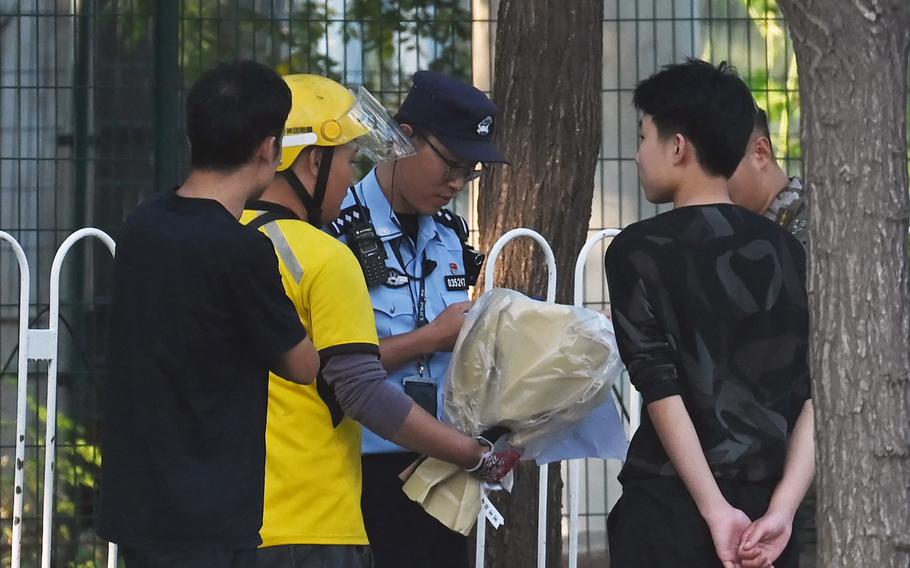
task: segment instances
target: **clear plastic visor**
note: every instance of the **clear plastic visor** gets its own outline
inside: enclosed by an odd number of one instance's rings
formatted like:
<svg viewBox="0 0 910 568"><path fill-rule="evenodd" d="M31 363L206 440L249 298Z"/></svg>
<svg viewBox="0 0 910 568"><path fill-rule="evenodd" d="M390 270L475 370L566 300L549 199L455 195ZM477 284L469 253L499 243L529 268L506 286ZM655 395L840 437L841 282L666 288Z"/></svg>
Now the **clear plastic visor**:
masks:
<svg viewBox="0 0 910 568"><path fill-rule="evenodd" d="M365 87L360 86L357 91L354 105L345 117L367 132L356 138L360 154L374 163L378 163L384 160L394 160L415 154L416 150L409 138L391 117L378 100L365 88Z"/></svg>

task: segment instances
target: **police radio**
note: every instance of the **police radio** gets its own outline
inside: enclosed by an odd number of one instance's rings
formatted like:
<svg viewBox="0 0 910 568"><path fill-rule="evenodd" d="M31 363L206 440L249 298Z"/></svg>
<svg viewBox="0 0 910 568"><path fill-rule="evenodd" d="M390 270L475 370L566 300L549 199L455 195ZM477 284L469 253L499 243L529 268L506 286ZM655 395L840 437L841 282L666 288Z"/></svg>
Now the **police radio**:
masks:
<svg viewBox="0 0 910 568"><path fill-rule="evenodd" d="M385 282L388 276L388 269L385 263L387 256L384 248L371 223L354 222L347 233L349 245L361 266L368 287Z"/></svg>
<svg viewBox="0 0 910 568"><path fill-rule="evenodd" d="M345 235L349 246L361 267L368 287L386 282L388 275L388 269L385 263L387 256L384 245L376 233L371 221L369 209L363 206L358 197L356 192L352 186L351 191L356 204L342 211L340 217L330 225L329 231L336 236Z"/></svg>

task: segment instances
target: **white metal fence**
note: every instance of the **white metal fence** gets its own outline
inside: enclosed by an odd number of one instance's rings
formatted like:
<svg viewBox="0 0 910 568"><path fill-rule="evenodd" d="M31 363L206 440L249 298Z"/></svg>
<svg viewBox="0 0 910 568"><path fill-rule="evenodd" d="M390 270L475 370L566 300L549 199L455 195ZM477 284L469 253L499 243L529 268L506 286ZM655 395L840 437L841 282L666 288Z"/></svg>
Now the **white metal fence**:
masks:
<svg viewBox="0 0 910 568"><path fill-rule="evenodd" d="M30 328L28 319L31 272L24 250L17 240L5 231L0 231L0 239L10 244L17 258L20 277L19 316L19 339L16 420L16 441L11 553L11 568L20 568L21 557L26 435L26 416L29 360L43 360L48 362L47 383L47 412L45 438L45 458L42 529L41 568L50 568L53 533L55 467L58 342L60 301L60 278L63 261L74 244L87 237L95 237L103 242L113 256L115 252L115 244L112 238L103 231L93 228L83 228L73 233L60 245L53 259L50 276L50 305L48 328ZM110 544L108 566L112 568L116 566L116 545Z"/></svg>
<svg viewBox="0 0 910 568"><path fill-rule="evenodd" d="M30 328L28 321L31 270L22 247L8 232L0 231L0 240L5 241L12 247L18 262L20 281L19 308L19 341L16 416L16 445L11 548L11 568L21 568L23 496L25 481L28 360L48 361L47 382L47 411L45 439L44 489L42 499L41 568L50 568L53 537L57 405L57 375L61 269L67 254L78 241L90 237L98 238L114 256L116 243L108 234L96 228L83 228L71 234L56 251L50 273L50 314L47 328ZM548 273L546 302L554 302L556 293L556 268L555 257L547 240L534 230L519 228L507 232L492 247L486 267L486 291L493 287L496 262L503 248L515 239L530 238L537 242L545 254ZM568 462L569 553L568 558L570 568L577 567L579 522L579 459ZM546 565L547 538L547 502L548 468L542 465L539 470L537 567L542 568ZM618 234L618 229L606 229L595 234L587 241L579 253L575 268L574 304L581 307L584 299L584 271L589 252L604 240ZM486 517L482 511L478 519L476 557L476 568L483 568L485 560ZM638 426L640 401L633 389L629 405L630 433ZM111 568L117 567L117 546L109 543L107 566Z"/></svg>
<svg viewBox="0 0 910 568"><path fill-rule="evenodd" d="M504 247L513 240L524 237L534 239L545 253L548 275L545 301L551 303L555 301L556 291L557 272L555 256L550 245L542 235L530 229L521 228L510 230L494 243L487 261L485 276L485 292L493 288L496 262ZM546 564L547 530L546 522L547 512L548 465L541 465L539 469L537 545L538 558L537 563L538 568L543 568ZM476 545L475 567L480 568L484 567L485 557L486 518L483 509L478 517Z"/></svg>

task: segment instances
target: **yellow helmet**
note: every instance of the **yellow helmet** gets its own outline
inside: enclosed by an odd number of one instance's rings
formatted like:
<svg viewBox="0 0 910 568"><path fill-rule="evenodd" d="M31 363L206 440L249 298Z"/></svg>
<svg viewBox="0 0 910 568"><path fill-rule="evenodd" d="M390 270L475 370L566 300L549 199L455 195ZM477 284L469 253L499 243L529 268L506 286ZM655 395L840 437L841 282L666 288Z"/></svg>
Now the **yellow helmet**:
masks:
<svg viewBox="0 0 910 568"><path fill-rule="evenodd" d="M286 75L284 79L292 93L292 105L286 124L282 144L282 153L279 171L289 168L303 149L311 145L328 146L339 146L370 132L366 126L352 117L350 113L355 103L355 96L347 88L335 81L321 76L309 74Z"/></svg>
<svg viewBox="0 0 910 568"><path fill-rule="evenodd" d="M359 138L360 153L375 162L388 158L398 158L413 154L415 150L407 136L401 131L382 106L363 86L359 87L356 96L340 83L322 76L307 74L295 74L283 77L292 92L292 106L286 123L282 144L282 156L278 170L283 171L290 167L304 148L313 145L328 147L339 146Z"/></svg>

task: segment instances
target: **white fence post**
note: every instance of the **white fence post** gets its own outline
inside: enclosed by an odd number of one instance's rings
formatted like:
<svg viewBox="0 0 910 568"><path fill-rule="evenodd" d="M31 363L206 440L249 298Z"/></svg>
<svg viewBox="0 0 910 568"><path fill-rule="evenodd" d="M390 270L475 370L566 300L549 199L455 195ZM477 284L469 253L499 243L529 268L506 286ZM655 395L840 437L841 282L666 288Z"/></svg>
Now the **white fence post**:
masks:
<svg viewBox="0 0 910 568"><path fill-rule="evenodd" d="M41 349L30 355L31 358L45 359L49 361L47 383L47 410L43 507L41 568L50 568L51 561L54 503L55 466L57 383L59 316L60 302L60 274L63 261L70 248L77 242L86 237L97 237L106 245L113 257L115 253L115 244L112 238L104 232L95 228L82 228L66 238L57 251L53 260L50 275L50 307L48 329L30 330L34 337L41 337ZM114 555L114 565L116 565L116 545L110 544L108 565L111 566L111 556Z"/></svg>
<svg viewBox="0 0 910 568"><path fill-rule="evenodd" d="M557 275L555 257L549 244L543 236L532 230L524 228L519 228L508 231L498 239L491 249L485 271L485 292L493 288L496 262L503 248L511 241L523 237L529 237L536 241L545 253L548 271L546 302L555 302ZM538 568L544 568L546 563L547 535L546 529L548 472L547 465L542 465L539 472L538 517ZM483 568L485 561L485 537L486 517L482 511L478 518L475 563L475 568Z"/></svg>
<svg viewBox="0 0 910 568"><path fill-rule="evenodd" d="M11 554L11 568L21 568L22 513L23 507L28 366L28 360L45 360L49 361L47 385L47 412L43 506L41 568L50 568L52 547L56 429L57 375L58 350L60 269L67 252L80 239L91 236L99 238L113 255L115 251L115 244L112 238L101 230L93 228L83 228L73 233L60 245L52 264L50 278L50 304L48 328L29 328L30 273L27 258L20 244L8 232L0 231L0 239L9 242L16 255L20 272L18 376L17 391L16 446ZM108 568L115 568L117 563L117 546L111 543L108 549Z"/></svg>
<svg viewBox="0 0 910 568"><path fill-rule="evenodd" d="M17 381L16 431L16 442L14 472L14 488L12 526L11 568L19 568L21 563L21 550L25 449L25 439L27 404L29 317L30 274L27 258L19 242L5 231L0 231L0 239L8 242L12 247L17 259L20 275L19 306L19 337Z"/></svg>
<svg viewBox="0 0 910 568"><path fill-rule="evenodd" d="M567 485L569 516L569 540L568 563L569 568L577 568L579 521L579 490L580 480L579 469L581 460L568 460L568 476ZM573 301L575 306L583 307L584 302L584 270L589 253L595 246L603 240L618 235L620 231L616 229L603 229L588 239L580 251L576 261L574 277L574 294Z"/></svg>

